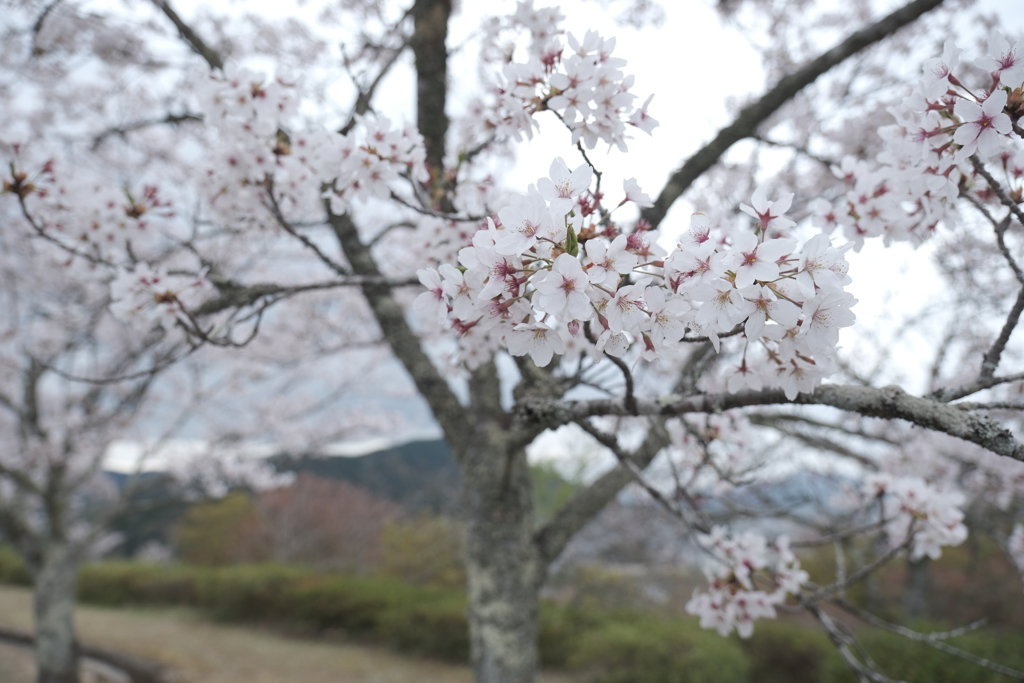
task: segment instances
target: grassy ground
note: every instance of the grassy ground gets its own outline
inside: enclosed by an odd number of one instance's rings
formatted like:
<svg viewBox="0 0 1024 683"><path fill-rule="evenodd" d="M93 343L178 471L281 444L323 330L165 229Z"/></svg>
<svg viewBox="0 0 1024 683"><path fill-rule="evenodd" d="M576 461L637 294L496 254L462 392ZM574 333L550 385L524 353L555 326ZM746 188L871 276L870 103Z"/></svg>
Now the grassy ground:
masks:
<svg viewBox="0 0 1024 683"><path fill-rule="evenodd" d="M191 612L182 610L137 610L85 607L77 608L76 621L79 636L83 642L156 660L169 666L180 683L279 683L293 681L318 683L470 683L471 676L468 667L400 656L382 649L346 643L293 639L271 632L210 622ZM30 631L32 626L30 593L27 589L0 586L0 626ZM30 657L14 648L0 646L0 682L27 683L32 670ZM566 683L568 678L545 676L546 683Z"/></svg>

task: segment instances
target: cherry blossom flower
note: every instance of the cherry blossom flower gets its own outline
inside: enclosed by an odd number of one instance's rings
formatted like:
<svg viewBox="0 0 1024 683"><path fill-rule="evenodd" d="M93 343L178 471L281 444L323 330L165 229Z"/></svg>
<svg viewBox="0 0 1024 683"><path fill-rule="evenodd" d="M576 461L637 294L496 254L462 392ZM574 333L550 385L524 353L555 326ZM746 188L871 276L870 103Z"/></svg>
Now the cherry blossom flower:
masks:
<svg viewBox="0 0 1024 683"><path fill-rule="evenodd" d="M560 335L555 330L541 323L527 324L517 324L507 336L507 341L509 353L514 356L521 356L529 354L534 363L539 367L545 367L550 363L554 354L561 354L564 348L564 344Z"/></svg>
<svg viewBox="0 0 1024 683"><path fill-rule="evenodd" d="M540 193L550 204L551 210L557 214L566 214L572 209L574 199L589 188L593 175L591 167L585 163L570 173L566 164L561 158L557 158L552 163L550 170L550 178L540 178L537 185Z"/></svg>
<svg viewBox="0 0 1024 683"><path fill-rule="evenodd" d="M839 328L851 326L857 317L850 309L857 301L852 295L846 292L826 292L807 299L802 308L804 318L798 336L803 337L813 352L827 355L835 346L838 340Z"/></svg>
<svg viewBox="0 0 1024 683"><path fill-rule="evenodd" d="M685 607L687 612L699 616L701 628L714 628L725 637L735 629L740 637L747 638L752 635L754 621L761 618L774 618L776 614L775 606L783 603L789 594L797 594L809 577L789 548L788 538L782 537L771 547L773 559L769 557L769 548L763 536L752 532L745 532L734 537L729 536L723 527L715 526L709 535L699 534L697 540L710 554L712 563L704 570L709 584L705 591L696 591ZM757 572L767 573L776 584L771 592L755 588L753 578Z"/></svg>
<svg viewBox="0 0 1024 683"><path fill-rule="evenodd" d="M651 207L654 205L649 196L642 192L635 178L630 178L623 181L623 186L625 197L622 203L632 201L641 207Z"/></svg>
<svg viewBox="0 0 1024 683"><path fill-rule="evenodd" d="M624 330L638 331L646 316L646 305L643 299L643 294L647 283L646 279L635 284L620 288L607 302L603 310L610 328L614 332L620 332Z"/></svg>
<svg viewBox="0 0 1024 683"><path fill-rule="evenodd" d="M628 274L638 264L638 256L626 250L628 242L626 235L619 235L609 244L602 238L596 238L586 241L585 248L587 259L587 273L591 282L598 284L609 282L613 285L617 284L612 273L623 275Z"/></svg>
<svg viewBox="0 0 1024 683"><path fill-rule="evenodd" d="M564 252L555 260L552 269L534 277L532 283L537 290L536 305L540 310L547 312L562 320L588 320L593 312L586 290L589 282L578 259Z"/></svg>
<svg viewBox="0 0 1024 683"><path fill-rule="evenodd" d="M752 285L738 289L739 294L754 305L755 309L750 313L745 324L745 332L748 339L758 339L769 318L786 328L791 328L796 326L800 313L800 309L792 303L778 298L773 291L767 287L756 285Z"/></svg>
<svg viewBox="0 0 1024 683"><path fill-rule="evenodd" d="M642 106L629 118L629 123L649 134L651 134L654 128L660 126L659 122L648 114L648 108L654 96L653 94L647 98Z"/></svg>
<svg viewBox="0 0 1024 683"><path fill-rule="evenodd" d="M730 282L720 279L716 279L694 288L692 295L695 300L704 302L697 311L694 322L703 325L709 325L718 332L726 332L752 312L755 308L754 304L743 298Z"/></svg>
<svg viewBox="0 0 1024 683"><path fill-rule="evenodd" d="M1003 34L997 31L988 40L988 56L980 57L975 62L979 68L997 75L1000 84L1011 89L1019 88L1024 82L1024 40L1019 40L1011 47Z"/></svg>
<svg viewBox="0 0 1024 683"><path fill-rule="evenodd" d="M435 268L419 269L416 274L419 280L428 291L419 294L413 304L414 309L426 316L436 318L439 324L443 325L447 319L448 311L448 305L443 282L440 273Z"/></svg>
<svg viewBox="0 0 1024 683"><path fill-rule="evenodd" d="M739 205L742 211L758 219L760 234L779 233L795 225L794 221L785 217L785 212L790 208L794 195L793 193L784 194L778 200L771 202L767 201L765 187L758 187L751 199L753 206L743 204Z"/></svg>
<svg viewBox="0 0 1024 683"><path fill-rule="evenodd" d="M854 245L850 243L839 249L831 247L831 243L827 235L819 234L809 240L801 251L797 264L796 282L803 294L808 297L813 296L818 289L829 291L840 291L844 285L851 283L851 278L847 275L848 265L842 254Z"/></svg>
<svg viewBox="0 0 1024 683"><path fill-rule="evenodd" d="M648 329L652 343L657 347L662 347L664 343L671 345L676 343L685 335L686 327L685 319L691 308L690 304L683 298L672 294L661 287L651 287L645 288L643 296L649 316Z"/></svg>
<svg viewBox="0 0 1024 683"><path fill-rule="evenodd" d="M925 79L923 83L923 94L927 100L936 100L945 95L950 86L949 78L957 67L959 63L959 56L962 50L957 47L952 40L947 40L944 45L942 58L934 58L927 60L924 64Z"/></svg>
<svg viewBox="0 0 1024 683"><path fill-rule="evenodd" d="M731 367L727 370L725 374L727 389L730 393L736 393L745 389L749 389L755 391L759 391L763 388L764 380L761 373L756 366L751 368L744 357L739 364Z"/></svg>
<svg viewBox="0 0 1024 683"><path fill-rule="evenodd" d="M797 242L792 239L770 239L759 243L758 237L748 231L735 236L732 248L722 260L722 266L735 273L735 283L738 288L750 285L756 281L769 282L778 278L780 271L779 261L785 256L793 252Z"/></svg>
<svg viewBox="0 0 1024 683"><path fill-rule="evenodd" d="M508 256L518 256L534 246L541 237L558 242L563 241L565 229L564 225L559 229L544 199L535 186L530 185L528 197L514 197L511 205L498 211L505 234L498 239L495 245L497 253Z"/></svg>
<svg viewBox="0 0 1024 683"><path fill-rule="evenodd" d="M954 113L964 121L957 129L953 137L954 142L963 146L957 154L957 159L967 158L977 150L985 159L993 156L1000 151L1000 136L1008 134L1011 130L1010 118L1003 112L1007 99L1007 93L1002 90L996 90L981 104L965 99L960 99L955 106Z"/></svg>
<svg viewBox="0 0 1024 683"><path fill-rule="evenodd" d="M185 311L200 304L205 296L211 293L212 287L203 274L193 277L178 275L168 275L163 268L152 268L144 262L136 264L133 271L121 271L110 284L112 303L110 309L114 316L124 321L148 327L156 325L167 329L179 319L185 320Z"/></svg>

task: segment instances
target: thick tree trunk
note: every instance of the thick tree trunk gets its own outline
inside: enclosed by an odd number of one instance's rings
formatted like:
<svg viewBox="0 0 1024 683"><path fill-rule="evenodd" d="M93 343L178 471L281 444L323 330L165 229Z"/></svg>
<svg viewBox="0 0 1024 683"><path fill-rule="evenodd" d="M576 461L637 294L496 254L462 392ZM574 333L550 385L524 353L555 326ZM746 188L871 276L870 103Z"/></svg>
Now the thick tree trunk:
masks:
<svg viewBox="0 0 1024 683"><path fill-rule="evenodd" d="M525 453L521 448L511 452L504 446L500 427L493 425L478 430L478 447L471 447L463 462L465 510L468 526L467 556L471 658L476 683L534 683L538 667L538 591L545 570L533 539L534 530L532 490Z"/></svg>
<svg viewBox="0 0 1024 683"><path fill-rule="evenodd" d="M77 565L70 550L64 544L55 544L46 549L42 562L34 576L34 606L36 625L36 657L38 668L37 683L78 683L77 650L73 619Z"/></svg>

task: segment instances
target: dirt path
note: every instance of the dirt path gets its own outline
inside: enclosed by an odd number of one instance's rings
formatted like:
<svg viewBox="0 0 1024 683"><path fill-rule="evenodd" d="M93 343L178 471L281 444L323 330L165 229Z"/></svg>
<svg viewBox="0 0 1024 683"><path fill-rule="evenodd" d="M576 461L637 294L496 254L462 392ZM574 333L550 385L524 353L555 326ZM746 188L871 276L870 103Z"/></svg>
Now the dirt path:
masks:
<svg viewBox="0 0 1024 683"><path fill-rule="evenodd" d="M356 683L470 683L471 675L467 667L401 656L378 648L344 643L301 640L251 629L208 622L186 610L157 610L113 609L84 606L77 609L76 620L79 636L84 642L156 660L170 666L180 683ZM0 586L0 626L28 631L32 628L30 593L27 589ZM14 648L0 648L0 681L22 683L24 674L31 675L31 660ZM565 683L568 679L558 676L546 676L545 683Z"/></svg>

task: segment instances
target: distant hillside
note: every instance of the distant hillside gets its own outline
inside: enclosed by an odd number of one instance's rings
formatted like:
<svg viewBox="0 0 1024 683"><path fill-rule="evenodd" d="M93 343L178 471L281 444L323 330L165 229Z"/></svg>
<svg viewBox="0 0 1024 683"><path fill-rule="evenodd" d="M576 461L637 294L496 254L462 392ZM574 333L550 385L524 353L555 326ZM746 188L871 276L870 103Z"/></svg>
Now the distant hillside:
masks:
<svg viewBox="0 0 1024 683"><path fill-rule="evenodd" d="M411 509L426 509L437 512L451 512L459 506L460 473L450 449L445 440L425 440L406 443L357 457L308 455L275 457L272 461L279 471L307 472L321 477L345 481Z"/></svg>

